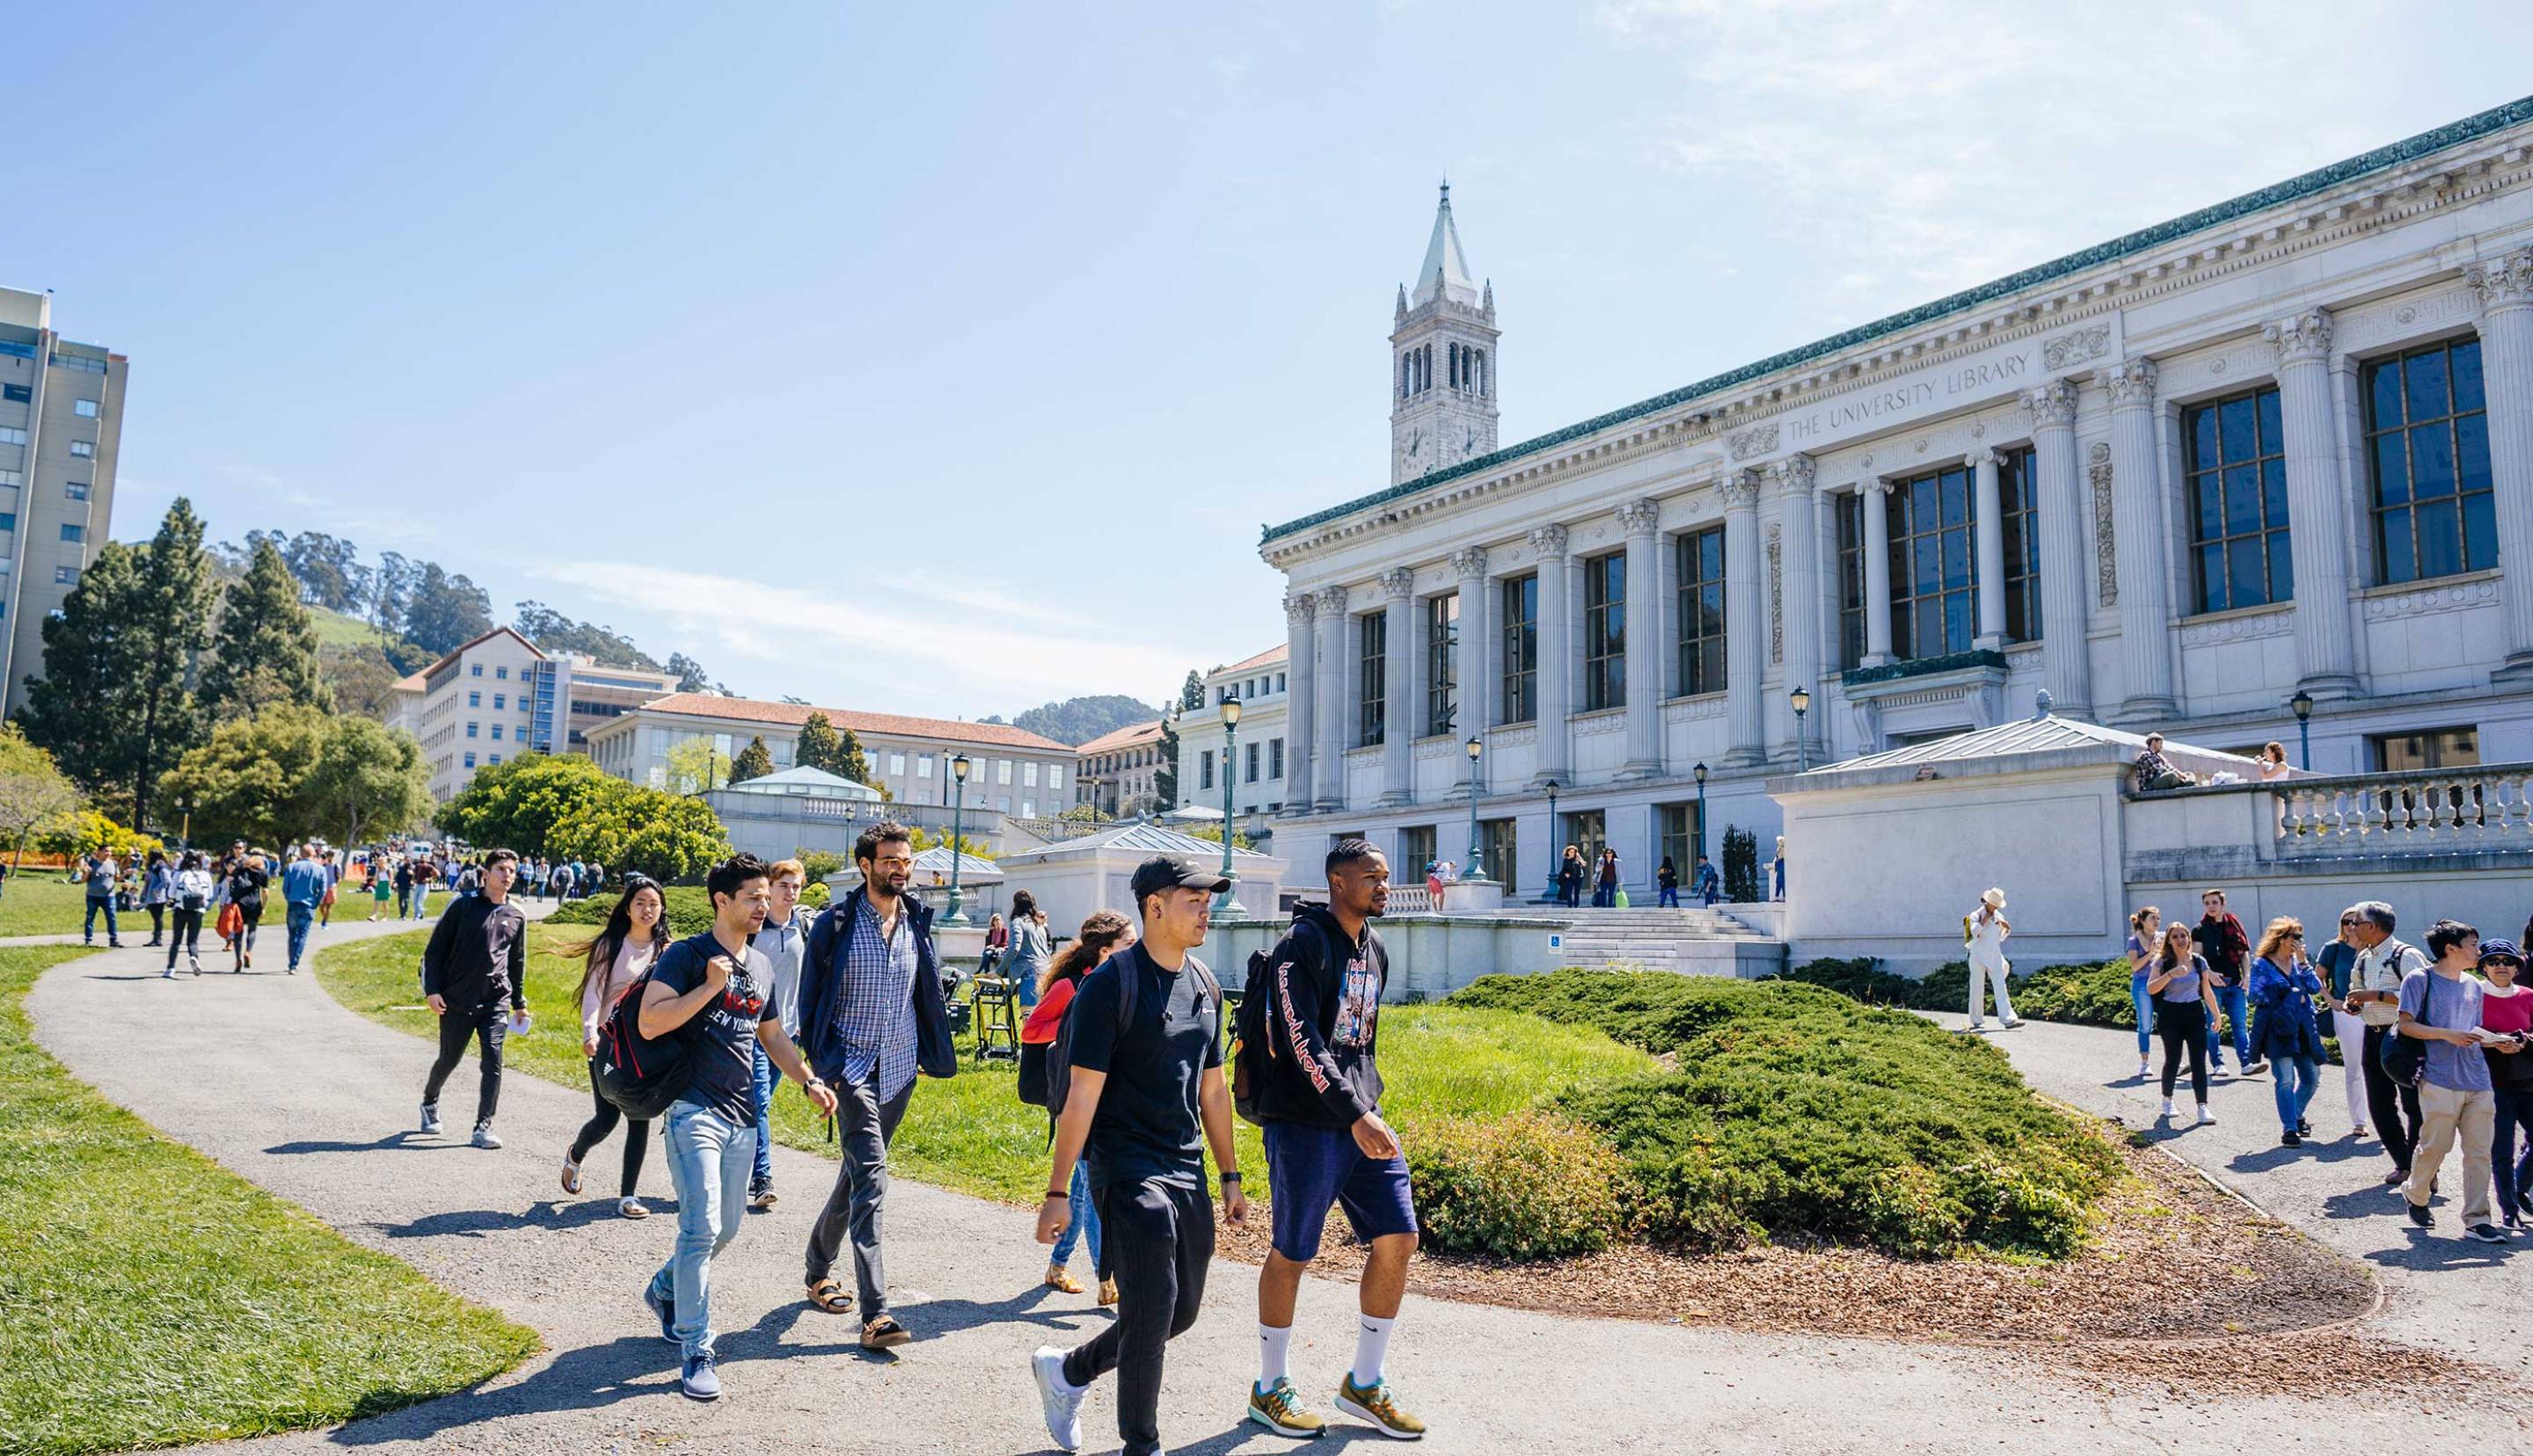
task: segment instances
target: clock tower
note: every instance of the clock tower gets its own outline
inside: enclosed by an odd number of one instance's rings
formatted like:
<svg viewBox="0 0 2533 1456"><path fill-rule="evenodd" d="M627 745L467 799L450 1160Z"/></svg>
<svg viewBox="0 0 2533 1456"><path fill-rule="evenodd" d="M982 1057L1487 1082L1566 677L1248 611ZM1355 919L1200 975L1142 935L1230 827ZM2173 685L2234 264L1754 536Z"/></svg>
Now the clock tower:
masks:
<svg viewBox="0 0 2533 1456"><path fill-rule="evenodd" d="M1437 216L1415 290L1398 289L1392 331L1392 483L1399 484L1497 449L1497 344L1499 337L1491 280L1482 286L1472 281L1458 237L1446 182L1442 185Z"/></svg>

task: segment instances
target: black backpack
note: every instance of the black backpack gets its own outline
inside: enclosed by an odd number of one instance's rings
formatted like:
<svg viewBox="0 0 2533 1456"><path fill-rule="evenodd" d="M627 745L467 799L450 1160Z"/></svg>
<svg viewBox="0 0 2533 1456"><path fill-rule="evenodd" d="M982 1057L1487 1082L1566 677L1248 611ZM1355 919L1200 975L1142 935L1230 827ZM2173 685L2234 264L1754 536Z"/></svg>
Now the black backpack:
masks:
<svg viewBox="0 0 2533 1456"><path fill-rule="evenodd" d="M694 1072L682 1025L656 1039L643 1037L639 1029L639 1008L659 962L659 959L617 998L602 1024L593 1070L599 1094L627 1117L648 1120L662 1116L687 1089Z"/></svg>
<svg viewBox="0 0 2533 1456"><path fill-rule="evenodd" d="M1054 1041L1044 1047L1039 1063L1037 1097L1032 1099L1027 1053L1030 1049L1024 1048L1021 1094L1024 1101L1047 1107L1051 1120L1062 1116L1069 1093L1075 1008L1079 1006L1080 990L1062 1018ZM1205 963L1191 955L1186 965L1197 977L1200 1006L1211 1004L1217 1018L1209 1035L1218 1038L1221 1031L1219 1013L1222 997L1218 982ZM1121 986L1115 1026L1120 1033L1131 1027L1139 1008L1141 976L1126 973L1131 965L1117 971ZM1125 953L1121 952L1102 962L1103 966L1119 960Z"/></svg>
<svg viewBox="0 0 2533 1456"><path fill-rule="evenodd" d="M1272 1033L1275 998L1271 989L1276 953L1284 948L1281 940L1275 946L1253 953L1248 961L1242 999L1235 1018L1228 1060L1234 1111L1244 1120L1263 1127L1266 1122L1260 1103L1264 1082L1272 1065L1282 1059ZM1307 928L1322 941L1322 958L1327 956L1324 935L1307 920L1295 920L1285 939L1290 940Z"/></svg>

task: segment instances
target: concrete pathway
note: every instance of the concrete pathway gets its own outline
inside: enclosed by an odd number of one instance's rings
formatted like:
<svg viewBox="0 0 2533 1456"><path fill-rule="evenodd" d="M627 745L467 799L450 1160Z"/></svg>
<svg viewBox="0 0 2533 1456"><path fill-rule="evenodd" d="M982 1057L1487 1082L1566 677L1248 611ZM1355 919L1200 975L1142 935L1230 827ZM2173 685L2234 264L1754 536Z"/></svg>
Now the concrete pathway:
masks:
<svg viewBox="0 0 2533 1456"><path fill-rule="evenodd" d="M351 1445L400 1451L1014 1453L1048 1449L1024 1361L1036 1344L1075 1342L1105 1319L1085 1298L1045 1296L1035 1285L1044 1263L1026 1213L901 1181L886 1224L897 1310L920 1338L893 1358L865 1359L852 1344L857 1325L804 1309L797 1276L806 1228L833 1165L788 1148L775 1153L782 1205L754 1216L714 1273L727 1398L707 1408L675 1394L675 1361L636 1299L641 1281L670 1250L675 1221L615 1217L607 1152L592 1161L590 1196L561 1198L555 1170L589 1095L516 1075L505 1087L500 1128L509 1147L490 1153L411 1133L428 1047L337 1008L307 974L161 980L146 953L130 950L77 961L46 975L29 999L42 1044L108 1096L343 1231L541 1331L547 1353L487 1387L327 1431L269 1438L256 1448L305 1453ZM2225 1453L2284 1443L2305 1452L2373 1452L2447 1439L2509 1450L2524 1438L2523 1409L2440 1411L2231 1398L2198 1409L2153 1390L2110 1400L2049 1381L2043 1355L1574 1319L1417 1298L1402 1318L1390 1371L1405 1400L1435 1425L1431 1449L1453 1453L1793 1451L1896 1453L1997 1450ZM1289 1444L1237 1421L1254 1363L1253 1271L1218 1261L1200 1326L1172 1346L1161 1419L1173 1452L1286 1451ZM1352 1350L1351 1290L1310 1281L1293 1354L1298 1382L1323 1404ZM1112 1393L1103 1385L1085 1410L1090 1450L1114 1450ZM450 1126L468 1126L472 1077L462 1070L447 1096ZM392 928L352 923L325 933L325 945ZM669 1184L656 1152L643 1190L664 1199ZM1377 1435L1340 1426L1331 1446L1381 1443Z"/></svg>
<svg viewBox="0 0 2533 1456"><path fill-rule="evenodd" d="M2306 1234L2373 1265L2386 1287L2386 1307L2374 1328L2404 1342L2442 1349L2525 1375L2533 1375L2533 1238L2494 1247L2460 1238L2461 1167L2459 1152L2448 1156L2432 1232L2410 1226L2399 1192L2380 1182L2391 1166L2377 1138L2355 1139L2339 1067L2325 1067L2322 1085L2306 1112L2317 1137L2300 1148L2283 1147L2270 1076L2214 1077L2209 1100L2216 1124L2197 1128L2186 1064L2176 1084L2177 1118L2161 1120L2160 1044L2151 1059L2154 1078L2139 1077L2135 1032L2032 1021L2007 1033L1991 1019L1984 1032L2035 1088L2091 1113L2113 1118ZM1932 1013L1932 1019L1958 1031L1967 1027L1966 1015Z"/></svg>

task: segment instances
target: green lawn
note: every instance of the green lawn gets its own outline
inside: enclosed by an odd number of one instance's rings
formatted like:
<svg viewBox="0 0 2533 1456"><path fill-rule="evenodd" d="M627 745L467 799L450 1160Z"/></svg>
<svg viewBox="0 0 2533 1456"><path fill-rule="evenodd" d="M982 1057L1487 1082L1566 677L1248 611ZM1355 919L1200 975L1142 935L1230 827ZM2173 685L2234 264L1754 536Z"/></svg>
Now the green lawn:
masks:
<svg viewBox="0 0 2533 1456"><path fill-rule="evenodd" d="M374 645L379 641L379 632L371 624L323 607L311 606L308 611L321 647Z"/></svg>
<svg viewBox="0 0 2533 1456"><path fill-rule="evenodd" d="M85 953L76 947L0 948L0 1453L74 1453L160 1446L324 1426L466 1388L515 1365L538 1346L534 1333L438 1288L397 1259L354 1246L307 1214L161 1136L79 1082L33 1043L21 1000L42 970Z"/></svg>
<svg viewBox="0 0 2533 1456"><path fill-rule="evenodd" d="M1443 1119L1487 1119L1517 1111L1571 1089L1656 1071L1654 1059L1590 1028L1563 1026L1515 1013L1396 1005L1384 1010L1382 1049L1390 1118L1412 1142L1420 1126ZM981 1068L969 1056L954 1079L921 1082L892 1148L892 1169L921 1181L1007 1202L1033 1206L1044 1189L1048 1163L1045 1113L1017 1100L1014 1068L1006 1061ZM433 1017L420 1003L417 970L424 935L416 932L329 948L316 960L321 984L344 1006L416 1036L433 1033ZM576 967L550 953L556 944L592 933L588 927L532 926L528 999L538 1027L506 1044L506 1064L568 1086L585 1089L587 1077L577 1038ZM794 1086L777 1098L776 1136L785 1144L813 1151L830 1149L824 1125ZM1256 1127L1236 1125L1243 1168L1264 1169ZM1263 1176L1251 1195L1264 1200Z"/></svg>
<svg viewBox="0 0 2533 1456"><path fill-rule="evenodd" d="M0 937L78 933L84 911L85 890L80 884L66 882L58 871L29 869L7 880L5 890L0 890ZM140 916L146 931L147 917Z"/></svg>

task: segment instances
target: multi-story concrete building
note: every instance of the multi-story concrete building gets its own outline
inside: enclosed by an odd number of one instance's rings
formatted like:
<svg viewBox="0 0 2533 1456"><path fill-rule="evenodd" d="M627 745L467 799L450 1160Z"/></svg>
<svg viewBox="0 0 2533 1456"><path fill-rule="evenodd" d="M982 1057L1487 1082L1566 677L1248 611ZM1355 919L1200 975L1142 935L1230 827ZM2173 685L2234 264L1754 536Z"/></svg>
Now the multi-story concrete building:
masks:
<svg viewBox="0 0 2533 1456"><path fill-rule="evenodd" d="M676 689L676 676L652 670L602 667L580 654L546 654L510 627L499 627L459 646L426 670L397 683L387 721L415 732L431 769L432 792L443 802L465 787L477 770L529 751L554 753L586 752L588 733L633 708Z"/></svg>
<svg viewBox="0 0 2533 1456"><path fill-rule="evenodd" d="M963 801L970 813L998 813L1030 818L1052 813L1069 801L1073 748L1010 726L871 713L690 692L675 692L643 704L589 731L589 753L608 773L632 782L670 788L670 756L680 744L708 737L721 754L735 756L754 737L763 737L778 771L795 765L799 728L812 713L823 713L835 728L854 731L870 763L869 786L886 789L896 802L910 805L952 806L951 758L962 754L971 761Z"/></svg>
<svg viewBox="0 0 2533 1456"><path fill-rule="evenodd" d="M1075 802L1094 805L1102 813L1119 817L1147 816L1160 809L1157 776L1163 761L1163 721L1157 719L1113 730L1075 747L1076 779Z"/></svg>
<svg viewBox="0 0 2533 1456"><path fill-rule="evenodd" d="M1656 861L1719 844L1700 819L1755 830L1764 848L1781 820L1764 777L2030 715L2044 689L2057 710L2224 749L2280 739L2299 763L2337 773L2533 758L2533 142L2529 98L1457 464L1265 531L1262 555L1286 575L1291 689L1284 854L1303 863L1324 837L1366 832L1400 849L1466 834L1469 734L1483 740L1479 800L1488 867L1535 894L1561 844L1615 845L1640 898ZM1472 335L1468 384L1494 398L1494 339ZM2308 754L2295 705L2310 708Z"/></svg>
<svg viewBox="0 0 2533 1456"><path fill-rule="evenodd" d="M1177 728L1177 781L1181 804L1220 811L1226 760L1236 827L1256 842L1272 836L1268 817L1283 813L1287 754L1288 648L1281 644L1241 661L1214 669L1203 678L1206 707L1185 713ZM1242 704L1236 734L1225 734L1220 708L1228 700Z"/></svg>
<svg viewBox="0 0 2533 1456"><path fill-rule="evenodd" d="M27 678L43 673L41 624L76 585L97 547L108 539L128 371L125 356L61 338L51 327L51 296L0 287L0 681L5 681L5 712L14 713L24 700Z"/></svg>

